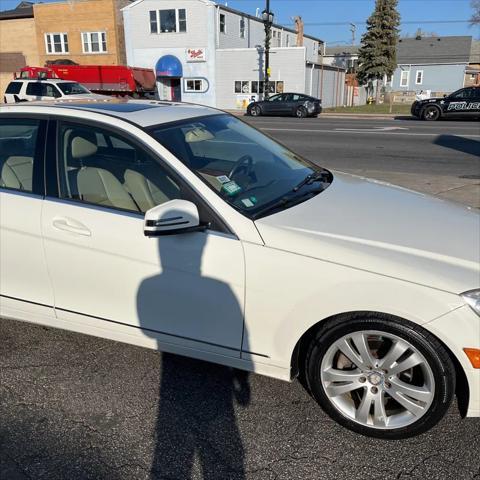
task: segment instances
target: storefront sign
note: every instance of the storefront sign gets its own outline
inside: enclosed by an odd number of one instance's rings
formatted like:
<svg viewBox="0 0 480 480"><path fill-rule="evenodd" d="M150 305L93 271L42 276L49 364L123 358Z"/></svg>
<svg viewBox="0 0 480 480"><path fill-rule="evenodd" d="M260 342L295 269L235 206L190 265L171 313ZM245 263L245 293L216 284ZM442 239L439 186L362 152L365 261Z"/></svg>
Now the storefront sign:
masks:
<svg viewBox="0 0 480 480"><path fill-rule="evenodd" d="M186 51L186 58L187 62L205 62L206 60L206 49L204 48L188 48Z"/></svg>

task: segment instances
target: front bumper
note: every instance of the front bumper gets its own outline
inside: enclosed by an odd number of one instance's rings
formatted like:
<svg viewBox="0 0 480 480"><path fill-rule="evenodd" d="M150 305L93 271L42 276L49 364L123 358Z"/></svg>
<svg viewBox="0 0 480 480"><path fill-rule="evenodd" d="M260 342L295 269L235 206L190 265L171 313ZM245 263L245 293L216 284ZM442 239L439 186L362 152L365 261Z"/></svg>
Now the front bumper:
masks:
<svg viewBox="0 0 480 480"><path fill-rule="evenodd" d="M480 318L467 304L450 312L422 326L439 338L450 350L458 360L465 373L467 379L469 390L469 399L468 404L467 417L480 417L480 369L474 369L463 349L464 348L475 348L480 349Z"/></svg>
<svg viewBox="0 0 480 480"><path fill-rule="evenodd" d="M417 101L416 101L412 104L411 109L411 114L414 116L419 117L421 109L421 104Z"/></svg>

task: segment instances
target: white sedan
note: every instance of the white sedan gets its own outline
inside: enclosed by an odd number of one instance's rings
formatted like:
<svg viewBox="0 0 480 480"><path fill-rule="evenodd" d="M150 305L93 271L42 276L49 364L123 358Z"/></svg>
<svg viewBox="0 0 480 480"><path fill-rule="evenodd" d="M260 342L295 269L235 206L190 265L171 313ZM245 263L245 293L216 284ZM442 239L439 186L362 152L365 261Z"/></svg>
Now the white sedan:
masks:
<svg viewBox="0 0 480 480"><path fill-rule="evenodd" d="M394 439L420 434L435 425L447 411L456 393L463 415L480 417L480 216L473 209L382 183L326 170L307 161L231 115L201 106L135 101L11 105L0 108L0 316L56 327L201 359L289 381L300 374L313 397L333 419L353 431L376 437Z"/></svg>

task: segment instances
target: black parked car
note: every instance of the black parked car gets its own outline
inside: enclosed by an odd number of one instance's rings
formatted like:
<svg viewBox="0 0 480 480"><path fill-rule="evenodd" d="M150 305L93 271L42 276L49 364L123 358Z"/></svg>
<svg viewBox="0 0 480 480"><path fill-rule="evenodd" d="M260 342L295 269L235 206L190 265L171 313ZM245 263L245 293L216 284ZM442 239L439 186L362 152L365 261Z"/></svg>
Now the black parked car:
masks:
<svg viewBox="0 0 480 480"><path fill-rule="evenodd" d="M308 116L316 117L322 112L321 100L307 95L294 93L283 93L274 95L263 101L254 102L249 105L247 109L247 114L252 116L271 115L284 115L295 116L299 118L304 118Z"/></svg>
<svg viewBox="0 0 480 480"><path fill-rule="evenodd" d="M442 98L432 98L414 102L411 108L412 115L427 121L434 121L446 117L480 117L480 87L471 87L463 88L449 95Z"/></svg>

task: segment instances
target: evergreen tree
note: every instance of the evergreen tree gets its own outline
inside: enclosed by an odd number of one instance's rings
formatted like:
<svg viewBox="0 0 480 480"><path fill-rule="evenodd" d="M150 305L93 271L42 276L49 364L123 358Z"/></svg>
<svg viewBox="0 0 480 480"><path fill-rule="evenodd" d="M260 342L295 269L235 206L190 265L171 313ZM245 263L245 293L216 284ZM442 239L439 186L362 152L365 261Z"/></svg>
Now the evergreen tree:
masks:
<svg viewBox="0 0 480 480"><path fill-rule="evenodd" d="M399 32L400 16L397 9L398 0L376 0L375 9L367 22L367 31L362 37L359 53L359 66L357 74L359 82L363 85L371 86L375 80L380 80L386 75L388 76L393 75L397 65L396 56L396 48L399 37ZM377 81L377 100L379 91Z"/></svg>

